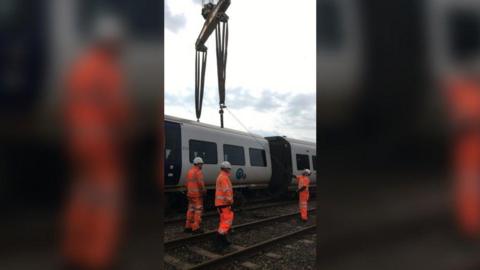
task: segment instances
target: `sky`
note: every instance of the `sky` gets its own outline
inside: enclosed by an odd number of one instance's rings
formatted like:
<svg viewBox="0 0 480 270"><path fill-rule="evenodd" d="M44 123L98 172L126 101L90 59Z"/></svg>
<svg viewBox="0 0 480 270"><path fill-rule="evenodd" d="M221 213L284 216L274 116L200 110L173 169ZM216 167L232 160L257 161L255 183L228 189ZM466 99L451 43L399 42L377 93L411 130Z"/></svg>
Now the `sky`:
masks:
<svg viewBox="0 0 480 270"><path fill-rule="evenodd" d="M225 127L249 132L263 136L283 136L315 142L316 135L316 0L289 1L283 0L233 0L227 12L229 18L229 38L226 74L226 105L229 109L224 113ZM196 121L194 96L195 52L194 45L204 22L201 12L201 0L165 0L165 114ZM203 107L200 121L219 126L218 99L219 101L214 32L206 44L209 50L207 62Z"/></svg>

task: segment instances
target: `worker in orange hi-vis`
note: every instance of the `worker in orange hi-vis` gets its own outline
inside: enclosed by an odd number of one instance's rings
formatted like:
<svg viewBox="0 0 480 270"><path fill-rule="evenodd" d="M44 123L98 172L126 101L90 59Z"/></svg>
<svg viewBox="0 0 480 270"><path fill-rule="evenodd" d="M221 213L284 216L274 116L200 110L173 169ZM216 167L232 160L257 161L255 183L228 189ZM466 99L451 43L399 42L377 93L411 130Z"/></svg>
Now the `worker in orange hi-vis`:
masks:
<svg viewBox="0 0 480 270"><path fill-rule="evenodd" d="M309 189L309 185L310 181L309 176L311 175L311 171L309 169L305 169L302 174L303 175L298 176L292 175L291 176L296 179L298 186L297 191L299 195L299 208L301 220L305 222L308 221L308 209Z"/></svg>
<svg viewBox="0 0 480 270"><path fill-rule="evenodd" d="M463 72L451 78L447 83L447 99L453 132L453 159L454 181L454 199L457 219L459 227L464 235L470 238L480 238L480 66L476 65L464 66Z"/></svg>
<svg viewBox="0 0 480 270"><path fill-rule="evenodd" d="M66 203L62 240L62 253L66 269L110 269L115 262L115 256L119 245L124 205L125 181L123 145L126 138L122 137L127 127L130 113L126 96L124 92L124 85L120 62L122 29L120 22L115 17L103 16L97 21L94 28L95 36L93 44L73 65L67 77L64 114L67 150L72 163L73 177Z"/></svg>
<svg viewBox="0 0 480 270"><path fill-rule="evenodd" d="M215 206L219 214L220 219L216 237L216 245L218 249L222 249L228 246L231 242L227 239L227 235L231 228L233 222L234 214L231 208L233 204L233 191L232 184L229 177L231 172L231 164L227 161L221 162L221 170L218 176L216 181L215 202Z"/></svg>
<svg viewBox="0 0 480 270"><path fill-rule="evenodd" d="M186 217L186 221L185 228L184 232L203 233L203 231L200 227L203 208L203 197L206 192L205 185L203 179L204 177L202 172L203 160L200 156L193 159L193 165L187 174L186 185L188 203L188 207Z"/></svg>

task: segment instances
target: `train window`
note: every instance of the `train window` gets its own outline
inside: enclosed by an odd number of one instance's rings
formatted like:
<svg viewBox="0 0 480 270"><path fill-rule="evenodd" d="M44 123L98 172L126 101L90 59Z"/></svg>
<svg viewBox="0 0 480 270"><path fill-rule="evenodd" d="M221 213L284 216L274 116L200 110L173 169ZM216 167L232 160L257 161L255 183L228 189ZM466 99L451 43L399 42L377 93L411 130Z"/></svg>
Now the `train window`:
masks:
<svg viewBox="0 0 480 270"><path fill-rule="evenodd" d="M249 148L249 149L250 162L251 166L265 167L267 166L266 158L266 154L265 150L261 149Z"/></svg>
<svg viewBox="0 0 480 270"><path fill-rule="evenodd" d="M201 157L203 160L205 164L216 164L218 163L217 152L217 147L216 143L211 142L194 140L190 140L189 143L189 152L190 162L193 163L193 159L196 157Z"/></svg>
<svg viewBox="0 0 480 270"><path fill-rule="evenodd" d="M41 93L41 86L45 78L45 63L47 55L47 51L46 47L47 43L45 11L47 4L43 1L0 0L0 110L18 113L24 113L31 109Z"/></svg>
<svg viewBox="0 0 480 270"><path fill-rule="evenodd" d="M133 1L127 0L83 0L79 2L78 26L83 35L87 35L91 34L92 28L92 24L98 14L111 13L117 14L122 18L124 23L128 30L129 35L136 39L155 38L159 38L163 36L163 31L162 10L162 1L140 0Z"/></svg>
<svg viewBox="0 0 480 270"><path fill-rule="evenodd" d="M297 165L297 169L299 170L310 169L309 158L309 156L308 155L298 154L296 156Z"/></svg>
<svg viewBox="0 0 480 270"><path fill-rule="evenodd" d="M317 8L318 15L317 16L317 43L320 48L329 49L336 49L340 47L342 42L341 28L341 17L340 10L338 5L338 1L330 0L322 0L317 3L318 7Z"/></svg>
<svg viewBox="0 0 480 270"><path fill-rule="evenodd" d="M224 151L224 159L225 161L229 161L232 165L245 165L245 159L244 148L239 146L225 144L223 147Z"/></svg>
<svg viewBox="0 0 480 270"><path fill-rule="evenodd" d="M313 171L314 169L316 172L317 168L317 160L316 156L312 156Z"/></svg>
<svg viewBox="0 0 480 270"><path fill-rule="evenodd" d="M480 52L480 17L476 11L472 10L453 10L447 17L447 25L449 50L454 58L458 59L467 59Z"/></svg>

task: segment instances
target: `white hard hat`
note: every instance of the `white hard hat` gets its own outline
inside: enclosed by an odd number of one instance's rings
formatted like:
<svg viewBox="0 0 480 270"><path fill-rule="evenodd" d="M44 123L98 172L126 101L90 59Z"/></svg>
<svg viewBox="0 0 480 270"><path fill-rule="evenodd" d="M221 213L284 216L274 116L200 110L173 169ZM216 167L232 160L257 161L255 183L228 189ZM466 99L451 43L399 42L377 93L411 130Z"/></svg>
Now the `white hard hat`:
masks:
<svg viewBox="0 0 480 270"><path fill-rule="evenodd" d="M194 166L195 165L199 164L203 164L204 162L202 158L200 157L195 157L193 161Z"/></svg>
<svg viewBox="0 0 480 270"><path fill-rule="evenodd" d="M123 25L118 17L111 14L103 14L100 16L98 16L93 26L93 36L94 40L98 42L107 41L121 41L124 37L124 30Z"/></svg>
<svg viewBox="0 0 480 270"><path fill-rule="evenodd" d="M221 168L224 169L230 169L232 168L230 162L226 161L225 161L221 163Z"/></svg>
<svg viewBox="0 0 480 270"><path fill-rule="evenodd" d="M311 173L312 172L308 169L305 169L303 173L306 175L310 175Z"/></svg>

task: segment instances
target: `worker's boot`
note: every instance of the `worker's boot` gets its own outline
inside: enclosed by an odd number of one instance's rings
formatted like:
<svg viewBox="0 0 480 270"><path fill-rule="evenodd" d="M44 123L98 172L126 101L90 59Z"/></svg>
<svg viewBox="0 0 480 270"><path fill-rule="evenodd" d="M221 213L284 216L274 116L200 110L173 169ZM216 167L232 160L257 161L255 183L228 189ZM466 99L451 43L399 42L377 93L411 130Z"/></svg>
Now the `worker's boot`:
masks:
<svg viewBox="0 0 480 270"><path fill-rule="evenodd" d="M226 246L224 240L222 238L223 235L222 235L218 233L217 233L215 237L214 245L216 250L219 251L220 251L224 250Z"/></svg>
<svg viewBox="0 0 480 270"><path fill-rule="evenodd" d="M230 244L231 246L231 241L228 239L227 234L223 234L225 235L222 235L222 240L225 247L229 246Z"/></svg>

